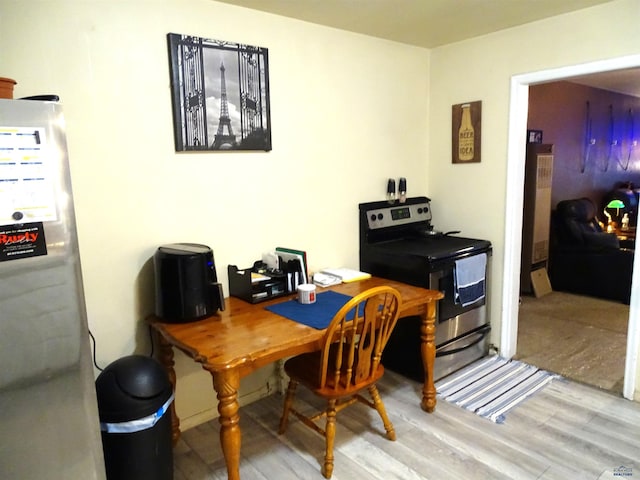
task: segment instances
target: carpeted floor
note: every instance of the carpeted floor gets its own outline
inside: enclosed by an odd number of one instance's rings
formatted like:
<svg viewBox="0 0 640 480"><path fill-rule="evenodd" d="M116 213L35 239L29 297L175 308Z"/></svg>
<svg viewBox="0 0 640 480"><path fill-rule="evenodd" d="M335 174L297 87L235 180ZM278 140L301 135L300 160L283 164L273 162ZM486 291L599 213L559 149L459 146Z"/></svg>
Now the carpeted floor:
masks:
<svg viewBox="0 0 640 480"><path fill-rule="evenodd" d="M519 315L517 352L514 358L565 377L620 394L623 387L629 305L561 292L553 292L540 298L522 295Z"/></svg>

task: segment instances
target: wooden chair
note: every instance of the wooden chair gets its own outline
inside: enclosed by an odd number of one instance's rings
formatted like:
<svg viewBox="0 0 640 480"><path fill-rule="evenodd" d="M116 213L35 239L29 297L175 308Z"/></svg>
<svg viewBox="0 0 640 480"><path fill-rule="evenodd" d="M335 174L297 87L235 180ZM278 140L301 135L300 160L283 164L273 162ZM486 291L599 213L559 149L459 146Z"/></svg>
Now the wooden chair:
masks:
<svg viewBox="0 0 640 480"><path fill-rule="evenodd" d="M327 329L320 351L296 356L285 362L284 368L290 379L279 429L280 435L286 430L289 413L293 413L306 425L325 437L326 449L322 473L327 478L331 478L334 462L333 451L337 412L357 401L364 403L378 412L382 420L388 440L395 440L395 432L386 412L375 383L383 376L384 369L381 363L382 352L397 321L401 298L399 292L391 287L383 286L370 289L354 297L337 312ZM302 383L317 395L327 400L327 410L308 417L292 408L293 400L298 383ZM314 422L323 416L327 417L324 430ZM361 396L358 392L367 388L372 401Z"/></svg>

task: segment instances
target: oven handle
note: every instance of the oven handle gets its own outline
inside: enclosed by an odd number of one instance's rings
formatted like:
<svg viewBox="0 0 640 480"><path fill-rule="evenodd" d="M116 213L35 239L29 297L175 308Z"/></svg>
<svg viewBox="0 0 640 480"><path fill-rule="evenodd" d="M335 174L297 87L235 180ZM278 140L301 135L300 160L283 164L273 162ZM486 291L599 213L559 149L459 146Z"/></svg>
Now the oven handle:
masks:
<svg viewBox="0 0 640 480"><path fill-rule="evenodd" d="M491 325L486 325L477 331L472 334L477 335L479 337L467 344L461 347L455 348L455 349L436 352L436 357L441 357L458 353L475 345L481 342L487 335L491 329Z"/></svg>

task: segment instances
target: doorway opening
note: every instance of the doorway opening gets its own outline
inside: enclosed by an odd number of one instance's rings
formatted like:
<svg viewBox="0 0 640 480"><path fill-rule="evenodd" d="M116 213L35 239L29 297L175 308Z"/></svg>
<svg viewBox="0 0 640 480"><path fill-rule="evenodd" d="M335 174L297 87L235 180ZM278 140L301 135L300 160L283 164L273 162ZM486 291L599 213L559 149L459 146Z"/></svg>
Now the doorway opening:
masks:
<svg viewBox="0 0 640 480"><path fill-rule="evenodd" d="M521 133L527 130L527 121L529 85L560 80L576 76L636 67L640 67L640 54L608 60L514 76L511 80L511 89L506 198L510 199L506 206L504 278L502 296L502 332L501 337L502 355L508 358L515 356L517 344L519 298L520 253L522 238L522 214L526 137ZM633 399L636 386L640 337L640 269L638 265L640 261L635 256L627 338L623 396L628 399Z"/></svg>

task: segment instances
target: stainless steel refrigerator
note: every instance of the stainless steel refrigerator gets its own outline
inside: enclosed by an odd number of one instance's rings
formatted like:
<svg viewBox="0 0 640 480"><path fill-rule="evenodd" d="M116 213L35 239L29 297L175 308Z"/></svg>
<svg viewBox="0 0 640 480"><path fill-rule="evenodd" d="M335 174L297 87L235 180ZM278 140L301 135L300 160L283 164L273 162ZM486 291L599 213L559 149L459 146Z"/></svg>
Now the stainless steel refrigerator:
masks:
<svg viewBox="0 0 640 480"><path fill-rule="evenodd" d="M58 102L25 100L0 100L0 477L4 480L105 479L104 465L82 282L62 108Z"/></svg>

